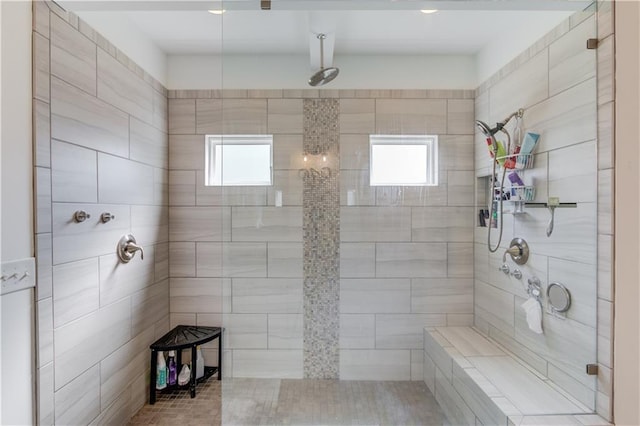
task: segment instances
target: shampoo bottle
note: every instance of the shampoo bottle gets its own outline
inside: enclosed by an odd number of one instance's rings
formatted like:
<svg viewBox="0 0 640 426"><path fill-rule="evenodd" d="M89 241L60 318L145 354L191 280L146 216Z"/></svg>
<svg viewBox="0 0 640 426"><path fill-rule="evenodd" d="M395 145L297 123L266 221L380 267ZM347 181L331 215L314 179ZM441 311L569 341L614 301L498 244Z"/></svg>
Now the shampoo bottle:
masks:
<svg viewBox="0 0 640 426"><path fill-rule="evenodd" d="M535 147L539 138L539 134L533 133L528 131L525 135L520 152L522 154L526 155L531 154Z"/></svg>
<svg viewBox="0 0 640 426"><path fill-rule="evenodd" d="M487 139L486 137L486 141L489 152L490 157L493 158L494 158L493 144L492 139L488 137Z"/></svg>
<svg viewBox="0 0 640 426"><path fill-rule="evenodd" d="M204 368L205 362L201 351L200 346L197 346L196 351L197 351L196 356L196 379L202 378L204 375Z"/></svg>
<svg viewBox="0 0 640 426"><path fill-rule="evenodd" d="M501 166L504 165L506 159L507 153L503 144L501 141L497 141L497 147L496 160Z"/></svg>
<svg viewBox="0 0 640 426"><path fill-rule="evenodd" d="M171 351L169 352L168 363L168 377L167 381L168 385L175 385L177 382L177 368L175 358L175 351Z"/></svg>
<svg viewBox="0 0 640 426"><path fill-rule="evenodd" d="M159 351L157 355L157 364L156 385L156 389L160 390L166 388L167 384L167 368L163 352Z"/></svg>

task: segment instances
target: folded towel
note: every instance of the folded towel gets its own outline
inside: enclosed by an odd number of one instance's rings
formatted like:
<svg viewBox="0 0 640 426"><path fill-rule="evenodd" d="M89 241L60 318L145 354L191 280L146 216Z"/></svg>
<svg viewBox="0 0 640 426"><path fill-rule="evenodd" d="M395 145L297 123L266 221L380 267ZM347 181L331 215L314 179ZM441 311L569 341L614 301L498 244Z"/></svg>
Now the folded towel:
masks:
<svg viewBox="0 0 640 426"><path fill-rule="evenodd" d="M542 325L542 308L540 303L536 298L531 297L521 305L525 312L528 325L530 329L534 332L538 334L543 334Z"/></svg>

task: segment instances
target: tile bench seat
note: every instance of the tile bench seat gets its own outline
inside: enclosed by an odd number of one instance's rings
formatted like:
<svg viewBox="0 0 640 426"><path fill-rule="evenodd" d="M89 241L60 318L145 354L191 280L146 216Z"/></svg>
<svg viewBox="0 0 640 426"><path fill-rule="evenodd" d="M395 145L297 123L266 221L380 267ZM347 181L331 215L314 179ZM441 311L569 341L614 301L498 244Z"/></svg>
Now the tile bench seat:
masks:
<svg viewBox="0 0 640 426"><path fill-rule="evenodd" d="M471 327L427 327L424 331L424 380L447 416L452 425L609 425L609 423L592 413L584 406L560 390L552 383L494 342Z"/></svg>

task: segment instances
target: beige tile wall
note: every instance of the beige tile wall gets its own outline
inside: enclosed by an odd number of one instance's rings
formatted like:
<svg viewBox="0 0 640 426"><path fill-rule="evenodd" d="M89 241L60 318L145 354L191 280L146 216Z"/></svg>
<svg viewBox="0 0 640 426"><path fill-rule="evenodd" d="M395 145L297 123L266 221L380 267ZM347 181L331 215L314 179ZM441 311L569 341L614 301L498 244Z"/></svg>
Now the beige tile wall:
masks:
<svg viewBox="0 0 640 426"><path fill-rule="evenodd" d="M122 424L144 403L148 394L149 345L169 328L168 233L168 151L166 90L83 22L50 2L36 1L34 5L34 138L37 220L36 251L38 274L37 294L38 328L37 336L38 398L38 424ZM146 251L144 261L138 256L126 266L118 261L114 250L121 235L132 232ZM81 224L71 220L75 210L84 210L92 216ZM100 222L102 212L111 212L116 218L108 223Z"/></svg>
<svg viewBox="0 0 640 426"><path fill-rule="evenodd" d="M545 375L587 408L609 418L610 385L602 388L603 379L585 375L585 364L599 362L604 375L609 372L610 363L602 369L603 359L611 360L602 350L603 342L610 344L610 329L601 318L610 311L611 249L610 207L612 190L610 185L611 161L610 121L602 122L611 104L599 102L603 85L600 69L603 58L611 59L612 40L597 32L606 10L595 13L595 4L585 12L577 13L478 88L476 99L476 118L493 124L518 108L525 107L524 129L542 135L536 150L535 168L524 172L526 184L536 184L536 202L546 202L548 196L560 197L560 202L577 202L577 208L556 209L554 234L547 238L545 231L550 216L546 209L526 209L527 215L504 216L504 234L500 248L494 255L488 252L486 242L487 228L476 228L475 245L475 325L522 358L541 374ZM523 285L530 276L540 277L544 290L549 282L558 281L564 284L572 294L572 306L564 320L545 313L543 317L544 335L536 335L528 329L521 305L527 298ZM502 255L512 237L526 238L533 257L521 268L525 278L518 280L497 270L502 263ZM491 163L484 148L476 150L476 177L488 176ZM586 38L605 38L597 51L585 49ZM482 191L477 195L478 205L485 205L486 195ZM476 145L483 146L484 137L476 131ZM478 179L478 191L486 181ZM513 207L505 202L505 211ZM607 9L612 3L603 1ZM492 241L498 240L494 231ZM509 261L511 269L517 265Z"/></svg>
<svg viewBox="0 0 640 426"><path fill-rule="evenodd" d="M471 324L473 309L472 232L474 221L474 210L470 203L473 191L473 100L464 92L394 91L381 98L365 99L356 92L357 99L341 99L340 145L341 167L341 326L340 377L344 379L374 379L421 380L423 364L421 330L426 324L440 325ZM369 154L368 135L373 133L390 134L437 134L439 138L439 187L369 187ZM347 192L353 192L354 206L347 205Z"/></svg>
<svg viewBox="0 0 640 426"><path fill-rule="evenodd" d="M302 181L297 172L302 166L302 99L312 97L336 97L340 99L340 188L341 210L340 377L344 379L422 379L422 328L427 325L470 325L473 319L473 197L474 185L473 92L460 91L417 91L244 90L236 91L169 91L169 149L171 325L186 321L227 327L226 374L253 377L302 377ZM434 133L440 137L440 186L430 188L369 187L369 135L377 133L401 134ZM204 187L204 138L206 133L266 133L274 135L274 183L273 187L221 188ZM283 191L283 208L274 207L275 191ZM217 357L214 346L205 349L205 357ZM353 191L354 205L347 206L347 193Z"/></svg>

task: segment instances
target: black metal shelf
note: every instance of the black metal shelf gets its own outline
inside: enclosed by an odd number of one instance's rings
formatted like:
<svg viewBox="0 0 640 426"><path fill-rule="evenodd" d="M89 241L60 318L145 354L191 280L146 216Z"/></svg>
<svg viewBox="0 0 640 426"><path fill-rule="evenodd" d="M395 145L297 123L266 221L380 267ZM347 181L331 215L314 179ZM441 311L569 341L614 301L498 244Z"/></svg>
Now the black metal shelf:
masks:
<svg viewBox="0 0 640 426"><path fill-rule="evenodd" d="M221 379L223 344L222 338L224 329L221 327L208 327L200 326L178 325L163 336L150 345L151 352L150 369L149 403L152 405L156 402L156 392L169 392L185 390L189 389L191 398L195 398L196 394L196 384L201 382L215 373L217 373L217 380ZM183 386L175 385L159 390L155 387L156 379L157 357L160 352L169 351L177 351L176 361L178 370L182 368L182 349L191 349L191 363L190 380L188 384ZM205 367L205 374L201 380L196 380L196 365L197 361L196 352L198 346L211 341L218 338L218 367Z"/></svg>
<svg viewBox="0 0 640 426"><path fill-rule="evenodd" d="M184 385L168 385L162 389L156 389L157 394L171 394L179 392L186 391L190 390L190 384L188 383ZM196 384L201 384L211 377L217 373L219 367L211 366L204 366L204 376L196 380ZM179 369L182 367L178 367Z"/></svg>

